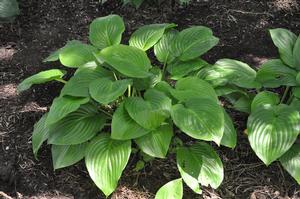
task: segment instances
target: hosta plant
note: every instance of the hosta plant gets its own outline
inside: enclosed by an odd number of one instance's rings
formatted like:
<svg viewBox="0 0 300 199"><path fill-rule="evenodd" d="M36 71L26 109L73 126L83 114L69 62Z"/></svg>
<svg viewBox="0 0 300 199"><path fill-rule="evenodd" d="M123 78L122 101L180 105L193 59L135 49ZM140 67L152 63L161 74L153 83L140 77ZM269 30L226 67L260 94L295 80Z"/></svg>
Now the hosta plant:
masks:
<svg viewBox="0 0 300 199"><path fill-rule="evenodd" d="M236 146L236 133L231 119L221 105L215 90L209 83L194 75L195 73L209 64L199 57L204 54L219 42L208 27L196 26L179 31L175 29L176 25L171 23L146 25L136 30L131 36L128 44L121 44L122 35L125 30L123 19L116 15L110 15L105 17L97 18L91 24L89 30L89 38L90 44L85 44L79 41L70 41L63 47L57 50L43 61L47 62L59 60L64 67L76 69L74 75L68 80L64 79L65 70L53 69L41 72L26 79L18 86L19 92L28 89L33 85L55 80L65 84L59 96L55 98L49 110L35 125L32 138L32 144L35 157L44 140L52 146L52 154L54 170L72 165L83 159L91 178L106 196L110 195L115 189L132 153L138 153L140 158L135 169L141 168L145 162L152 158L166 158L169 153L176 153L177 166L181 177L163 186L158 192L156 198L167 198L171 194L176 198L182 198L182 184L183 180L195 193L201 193L201 185L216 188L220 185L223 179L223 166L220 158L208 141L232 148ZM147 55L151 50L158 60L150 60ZM190 136L188 144L183 143L182 139Z"/></svg>
<svg viewBox="0 0 300 199"><path fill-rule="evenodd" d="M300 183L300 145L296 143L297 138L300 132L300 99L300 37L285 29L272 29L270 32L274 44L278 47L280 58L270 60L263 64L257 72L246 64L236 60L224 59L218 61L215 65L206 67L200 70L197 74L199 77L211 83L214 87L218 94L228 100L231 104L233 108L250 114L248 119L246 132L251 146L258 157L267 165L277 160L279 160L285 169ZM278 88L281 87L286 87L282 95L270 91L270 89Z"/></svg>

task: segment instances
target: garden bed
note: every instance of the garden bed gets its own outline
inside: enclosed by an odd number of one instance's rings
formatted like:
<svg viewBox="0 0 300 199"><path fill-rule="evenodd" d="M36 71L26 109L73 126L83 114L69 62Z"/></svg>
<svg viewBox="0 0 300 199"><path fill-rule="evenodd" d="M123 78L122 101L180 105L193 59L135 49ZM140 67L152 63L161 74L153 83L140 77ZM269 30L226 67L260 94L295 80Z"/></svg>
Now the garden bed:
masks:
<svg viewBox="0 0 300 199"><path fill-rule="evenodd" d="M0 126L0 197L2 192L12 197L19 198L105 198L90 179L83 163L64 169L53 171L49 147L43 147L39 156L39 161L34 159L31 147L31 134L34 124L48 108L55 96L56 97L61 86L58 82L35 87L29 91L17 96L16 85L23 79L39 71L59 66L59 63L51 64L45 64L41 61L51 52L64 45L67 40L77 39L87 42L88 25L94 18L114 13L123 17L127 28L125 39L138 27L144 24L171 22L178 24L179 29L194 25L204 25L210 27L220 39L219 45L204 56L211 64L221 58L227 58L238 59L256 67L268 59L277 56L277 50L273 45L267 31L268 29L279 27L287 28L296 33L300 31L300 4L295 0L272 0L260 1L256 0L248 1L243 0L237 1L221 0L217 1L207 0L194 1L188 6L173 5L168 1L160 6L143 4L141 8L137 10L131 7L124 7L117 1L113 0L101 6L98 1L79 0L51 1L20 0L21 14L13 24L0 25ZM238 146L233 150L223 147L217 149L224 164L225 172L225 178L220 188L216 190L204 188L203 196L194 195L186 186L184 190L184 198L249 198L253 199L270 198L300 198L300 188L296 183L279 164L275 163L267 167L259 160L251 149L244 131L246 122L246 115L231 111L238 133ZM176 167L176 161L172 156L162 161L155 161L140 172L133 171L136 158L132 156L117 189L111 198L152 198L157 190L165 183L179 176Z"/></svg>

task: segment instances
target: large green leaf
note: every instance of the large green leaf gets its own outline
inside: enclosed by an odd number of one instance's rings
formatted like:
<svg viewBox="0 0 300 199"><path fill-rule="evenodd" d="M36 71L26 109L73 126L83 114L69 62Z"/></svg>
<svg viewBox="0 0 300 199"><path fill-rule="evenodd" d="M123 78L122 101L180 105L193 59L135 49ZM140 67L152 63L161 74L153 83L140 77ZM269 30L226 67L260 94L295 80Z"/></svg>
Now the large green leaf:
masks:
<svg viewBox="0 0 300 199"><path fill-rule="evenodd" d="M146 129L145 129L133 120L129 115L127 111L124 106L124 103L121 103L115 112L112 119L111 132L112 130L111 135L112 139L121 140L125 140L137 138L145 135L151 131Z"/></svg>
<svg viewBox="0 0 300 199"><path fill-rule="evenodd" d="M152 131L148 134L137 139L135 141L141 150L145 153L153 157L161 158L165 158L168 151L172 136L173 136L173 130L171 125L167 124L168 125L163 125L157 129L153 131Z"/></svg>
<svg viewBox="0 0 300 199"><path fill-rule="evenodd" d="M60 120L66 116L70 113L78 109L82 104L86 104L91 99L87 98L78 98L70 96L62 96L55 98L50 108L46 122L47 127L48 126L51 124L55 123Z"/></svg>
<svg viewBox="0 0 300 199"><path fill-rule="evenodd" d="M154 48L154 52L157 59L158 60L163 63L170 63L173 59L174 61L174 57L170 51L171 45L173 40L178 33L179 32L175 30L171 30L167 32L162 36L162 37L157 44L155 44Z"/></svg>
<svg viewBox="0 0 300 199"><path fill-rule="evenodd" d="M224 171L222 162L218 155L212 147L206 143L202 142L198 142L190 147L191 151L198 156L201 156L202 161L202 165L200 174L198 178L198 180L203 186L207 186L209 185L214 189L218 188L223 180L224 176Z"/></svg>
<svg viewBox="0 0 300 199"><path fill-rule="evenodd" d="M296 64L296 67L299 71L300 67L300 35L299 35L294 46L293 52L293 56L295 60Z"/></svg>
<svg viewBox="0 0 300 199"><path fill-rule="evenodd" d="M144 99L140 97L133 97L126 99L125 103L125 107L129 114L131 118L144 128L153 130L155 129L162 124L165 120L165 119L169 117L169 112L172 106L171 99L169 98L163 93L154 89L150 89L145 92L144 97L146 99Z"/></svg>
<svg viewBox="0 0 300 199"><path fill-rule="evenodd" d="M198 178L200 174L202 165L202 159L201 155L194 153L193 151L186 147L181 147L177 149L176 154L177 166L182 178L187 185L196 193L201 194L202 192L199 185Z"/></svg>
<svg viewBox="0 0 300 199"><path fill-rule="evenodd" d="M122 34L125 30L125 26L123 20L120 16L116 15L109 15L104 17L100 17L96 19L94 19L90 25L89 32L89 39L91 43L95 46L100 49L103 49L110 46L120 44L122 36Z"/></svg>
<svg viewBox="0 0 300 199"><path fill-rule="evenodd" d="M83 144L73 145L52 145L51 150L52 154L52 158L53 164L54 169L57 169L67 167L72 165L78 162L82 159L83 159L85 155L85 151L87 146L87 143L81 143Z"/></svg>
<svg viewBox="0 0 300 199"><path fill-rule="evenodd" d="M146 25L141 27L134 32L131 36L131 37L129 41L129 45L132 46L136 47L144 51L146 51L156 44L161 38L167 28L171 28L175 26L175 24L153 24L149 25Z"/></svg>
<svg viewBox="0 0 300 199"><path fill-rule="evenodd" d="M89 86L92 81L97 79L100 78L110 78L112 79L113 77L111 72L101 67L98 67L94 68L85 68L81 69L66 83L61 92L62 95L67 95L79 97L89 97Z"/></svg>
<svg viewBox="0 0 300 199"><path fill-rule="evenodd" d="M218 43L219 39L213 36L212 30L208 28L203 26L196 26L184 30L179 33L175 38L173 41L171 49L172 54L176 57L178 57L181 61L185 61L193 59L198 57L204 54Z"/></svg>
<svg viewBox="0 0 300 199"><path fill-rule="evenodd" d="M271 29L270 32L271 37L276 47L278 47L279 52L280 56L284 63L285 63L291 67L295 68L296 66L296 61L293 56L293 51L294 45L297 39L297 36L293 33L286 29L278 28L276 29Z"/></svg>
<svg viewBox="0 0 300 199"><path fill-rule="evenodd" d="M183 62L183 61L174 62L170 64L169 64L167 69L170 74L172 79L177 80L185 76L186 76L192 72L200 69L204 67L208 64L207 62L201 59L193 59L195 60L191 60Z"/></svg>
<svg viewBox="0 0 300 199"><path fill-rule="evenodd" d="M16 0L0 0L0 23L2 19L3 20L11 20L8 18L13 18L20 13L18 3Z"/></svg>
<svg viewBox="0 0 300 199"><path fill-rule="evenodd" d="M49 70L43 71L29 77L24 80L19 84L17 88L18 92L20 92L24 91L28 89L33 85L36 84L40 84L51 81L56 79L60 79L64 76L66 72L63 70L55 69L51 69Z"/></svg>
<svg viewBox="0 0 300 199"><path fill-rule="evenodd" d="M233 84L240 87L249 88L255 88L260 86L258 82L255 82L256 75L256 71L250 67L250 66L245 63L238 61L230 59L222 59L218 61L214 65L206 70L206 75L205 80L209 81L212 85L216 86L220 86L228 84Z"/></svg>
<svg viewBox="0 0 300 199"><path fill-rule="evenodd" d="M135 78L133 81L133 87L138 90L140 91L145 90L152 88L158 83L162 80L162 71L157 67L153 67L155 68L151 68L149 72L150 76L146 78Z"/></svg>
<svg viewBox="0 0 300 199"><path fill-rule="evenodd" d="M62 145L74 145L82 143L87 141L95 136L103 127L107 118L102 114L98 113L97 108L90 104L85 104L75 111L69 114L58 122L50 126L50 129L48 141L49 144Z"/></svg>
<svg viewBox="0 0 300 199"><path fill-rule="evenodd" d="M235 148L237 141L237 136L236 131L234 127L233 121L232 120L226 111L224 109L224 129L223 136L221 140L221 145L226 146L230 148Z"/></svg>
<svg viewBox="0 0 300 199"><path fill-rule="evenodd" d="M233 107L234 109L242 112L249 113L251 112L251 108L252 98L244 96L241 96L233 102ZM227 98L225 99L227 99L232 97L229 95L225 97Z"/></svg>
<svg viewBox="0 0 300 199"><path fill-rule="evenodd" d="M32 135L32 147L35 158L37 159L37 155L38 151L41 146L43 142L47 140L49 135L49 128L46 127L45 122L47 117L47 113L43 115L38 122L34 125L34 129Z"/></svg>
<svg viewBox="0 0 300 199"><path fill-rule="evenodd" d="M273 59L268 61L261 66L257 73L257 78L256 76L257 81L261 82L264 87L277 88L275 87L286 86L294 86L298 83L296 83L296 78L297 72L294 70L285 65L281 60L277 59Z"/></svg>
<svg viewBox="0 0 300 199"><path fill-rule="evenodd" d="M132 46L123 45L119 45L112 46L106 48L101 51L100 56L104 61L110 65L119 72L129 77L142 78L149 76L148 70L152 67L150 61L145 52L137 48Z"/></svg>
<svg viewBox="0 0 300 199"><path fill-rule="evenodd" d="M80 41L76 40L70 40L72 41L68 41L64 47L60 48L57 50L53 52L47 57L42 61L45 62L51 62L59 60L59 55L63 50L64 48L68 48L72 45L80 45L81 43Z"/></svg>
<svg viewBox="0 0 300 199"><path fill-rule="evenodd" d="M68 45L62 48L59 52L59 59L61 63L62 64L67 67L76 68L77 68L89 62L94 61L95 61L95 58L93 54L94 53L96 52L96 48L90 45L85 44L77 42L74 42L70 45Z"/></svg>
<svg viewBox="0 0 300 199"><path fill-rule="evenodd" d="M169 182L163 186L159 189L155 196L155 199L182 199L183 195L183 189L182 180L181 178Z"/></svg>
<svg viewBox="0 0 300 199"><path fill-rule="evenodd" d="M111 139L108 134L102 134L92 140L87 149L86 157L85 158L86 166L90 176L97 186L102 190L106 197L110 195L114 191L117 186L118 180L120 179L122 172L125 168L130 156L131 150L131 140L125 141L119 141Z"/></svg>
<svg viewBox="0 0 300 199"><path fill-rule="evenodd" d="M91 82L89 86L89 90L92 98L96 100L98 102L106 105L115 100L120 96L124 94L128 87L128 86L132 84L132 80L128 79L113 81L107 78L98 78Z"/></svg>
<svg viewBox="0 0 300 199"><path fill-rule="evenodd" d="M294 144L280 159L280 161L283 166L289 173L297 182L299 185L300 183L300 145L298 144Z"/></svg>
<svg viewBox="0 0 300 199"><path fill-rule="evenodd" d="M171 115L173 120L177 127L190 136L196 139L200 139L208 141L213 141L219 145L223 136L224 128L224 116L223 109L218 104L211 100L206 98L192 98L185 101L185 106L181 104L178 104L172 107Z"/></svg>
<svg viewBox="0 0 300 199"><path fill-rule="evenodd" d="M256 154L267 166L285 153L294 143L299 133L300 129L300 117L299 113L291 107L284 105L280 105L278 106L261 106L260 108L256 108L253 113L249 116L247 126L248 137L252 148Z"/></svg>
<svg viewBox="0 0 300 199"><path fill-rule="evenodd" d="M181 101L183 101L196 97L207 98L217 103L218 102L218 98L213 88L210 84L205 81L200 79L197 77L188 77L181 79L175 83L176 84L175 89L170 89L171 94L177 99Z"/></svg>
<svg viewBox="0 0 300 199"><path fill-rule="evenodd" d="M275 105L279 104L280 100L278 96L278 94L271 92L267 91L263 91L263 92L258 93L254 98L251 104L251 109L252 113L256 108L262 107L260 106L271 105Z"/></svg>

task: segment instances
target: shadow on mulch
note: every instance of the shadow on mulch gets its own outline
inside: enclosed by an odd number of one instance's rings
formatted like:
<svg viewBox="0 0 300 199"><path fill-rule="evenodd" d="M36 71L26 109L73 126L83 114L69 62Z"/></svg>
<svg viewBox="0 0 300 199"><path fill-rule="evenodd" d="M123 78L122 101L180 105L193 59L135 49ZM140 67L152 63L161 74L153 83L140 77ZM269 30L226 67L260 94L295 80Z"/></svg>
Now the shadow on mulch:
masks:
<svg viewBox="0 0 300 199"><path fill-rule="evenodd" d="M144 4L138 11L131 7L123 7L118 1L114 0L100 6L97 0L51 0L20 0L21 14L13 24L0 25L0 111L1 115L0 122L0 198L5 193L15 198L105 198L89 178L86 170L82 162L72 167L53 172L50 151L48 146L44 146L41 151L38 160L34 159L31 148L31 133L34 124L48 108L61 87L60 83L51 83L46 85L36 86L21 95L17 95L15 89L17 84L26 77L44 69L60 67L58 63L50 64L45 64L40 61L51 52L65 44L67 40L77 39L87 43L88 25L94 18L114 13L123 16L127 29L124 41L138 27L144 24L167 22L177 23L180 29L193 25L204 25L212 28L216 36L220 37L220 44L204 56L211 64L221 58L232 58L244 61L256 67L267 59L277 56L276 49L273 45L267 32L269 28L283 27L299 33L300 21L299 3L295 0L246 0L222 0L214 1L210 0L194 1L188 6L173 5L168 0L160 6ZM243 132L245 128L246 116L232 111L231 114L234 119L239 134L237 147L233 150L222 147L217 149L223 161L225 168L225 180L219 189L215 190L204 188L202 197L195 195L185 186L185 198L236 198L240 199L249 198L254 199L277 198L300 198L299 193L300 189L295 182L282 168L279 164L275 163L267 167L254 155ZM124 173L117 190L111 198L153 198L158 188L168 181L178 177L174 156L164 160L156 160L139 173L132 171L134 158Z"/></svg>

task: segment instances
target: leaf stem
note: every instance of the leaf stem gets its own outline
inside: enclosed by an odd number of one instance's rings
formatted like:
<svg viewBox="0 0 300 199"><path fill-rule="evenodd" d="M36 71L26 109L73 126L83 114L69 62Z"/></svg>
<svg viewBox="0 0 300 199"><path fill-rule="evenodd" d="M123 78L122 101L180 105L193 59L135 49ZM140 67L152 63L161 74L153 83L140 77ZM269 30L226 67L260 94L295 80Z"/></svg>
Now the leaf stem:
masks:
<svg viewBox="0 0 300 199"><path fill-rule="evenodd" d="M62 79L55 79L56 81L66 84L68 82Z"/></svg>
<svg viewBox="0 0 300 199"><path fill-rule="evenodd" d="M166 79L165 78L166 69L167 65L167 61L169 56L169 52L166 57L166 59L163 66L162 73L162 80Z"/></svg>
<svg viewBox="0 0 300 199"><path fill-rule="evenodd" d="M108 112L100 108L99 109L100 111L111 118L112 118L112 115Z"/></svg>
<svg viewBox="0 0 300 199"><path fill-rule="evenodd" d="M131 95L131 85L128 85L128 97L132 96Z"/></svg>
<svg viewBox="0 0 300 199"><path fill-rule="evenodd" d="M281 99L280 104L282 104L285 100L289 91L290 87L288 86L287 86Z"/></svg>

